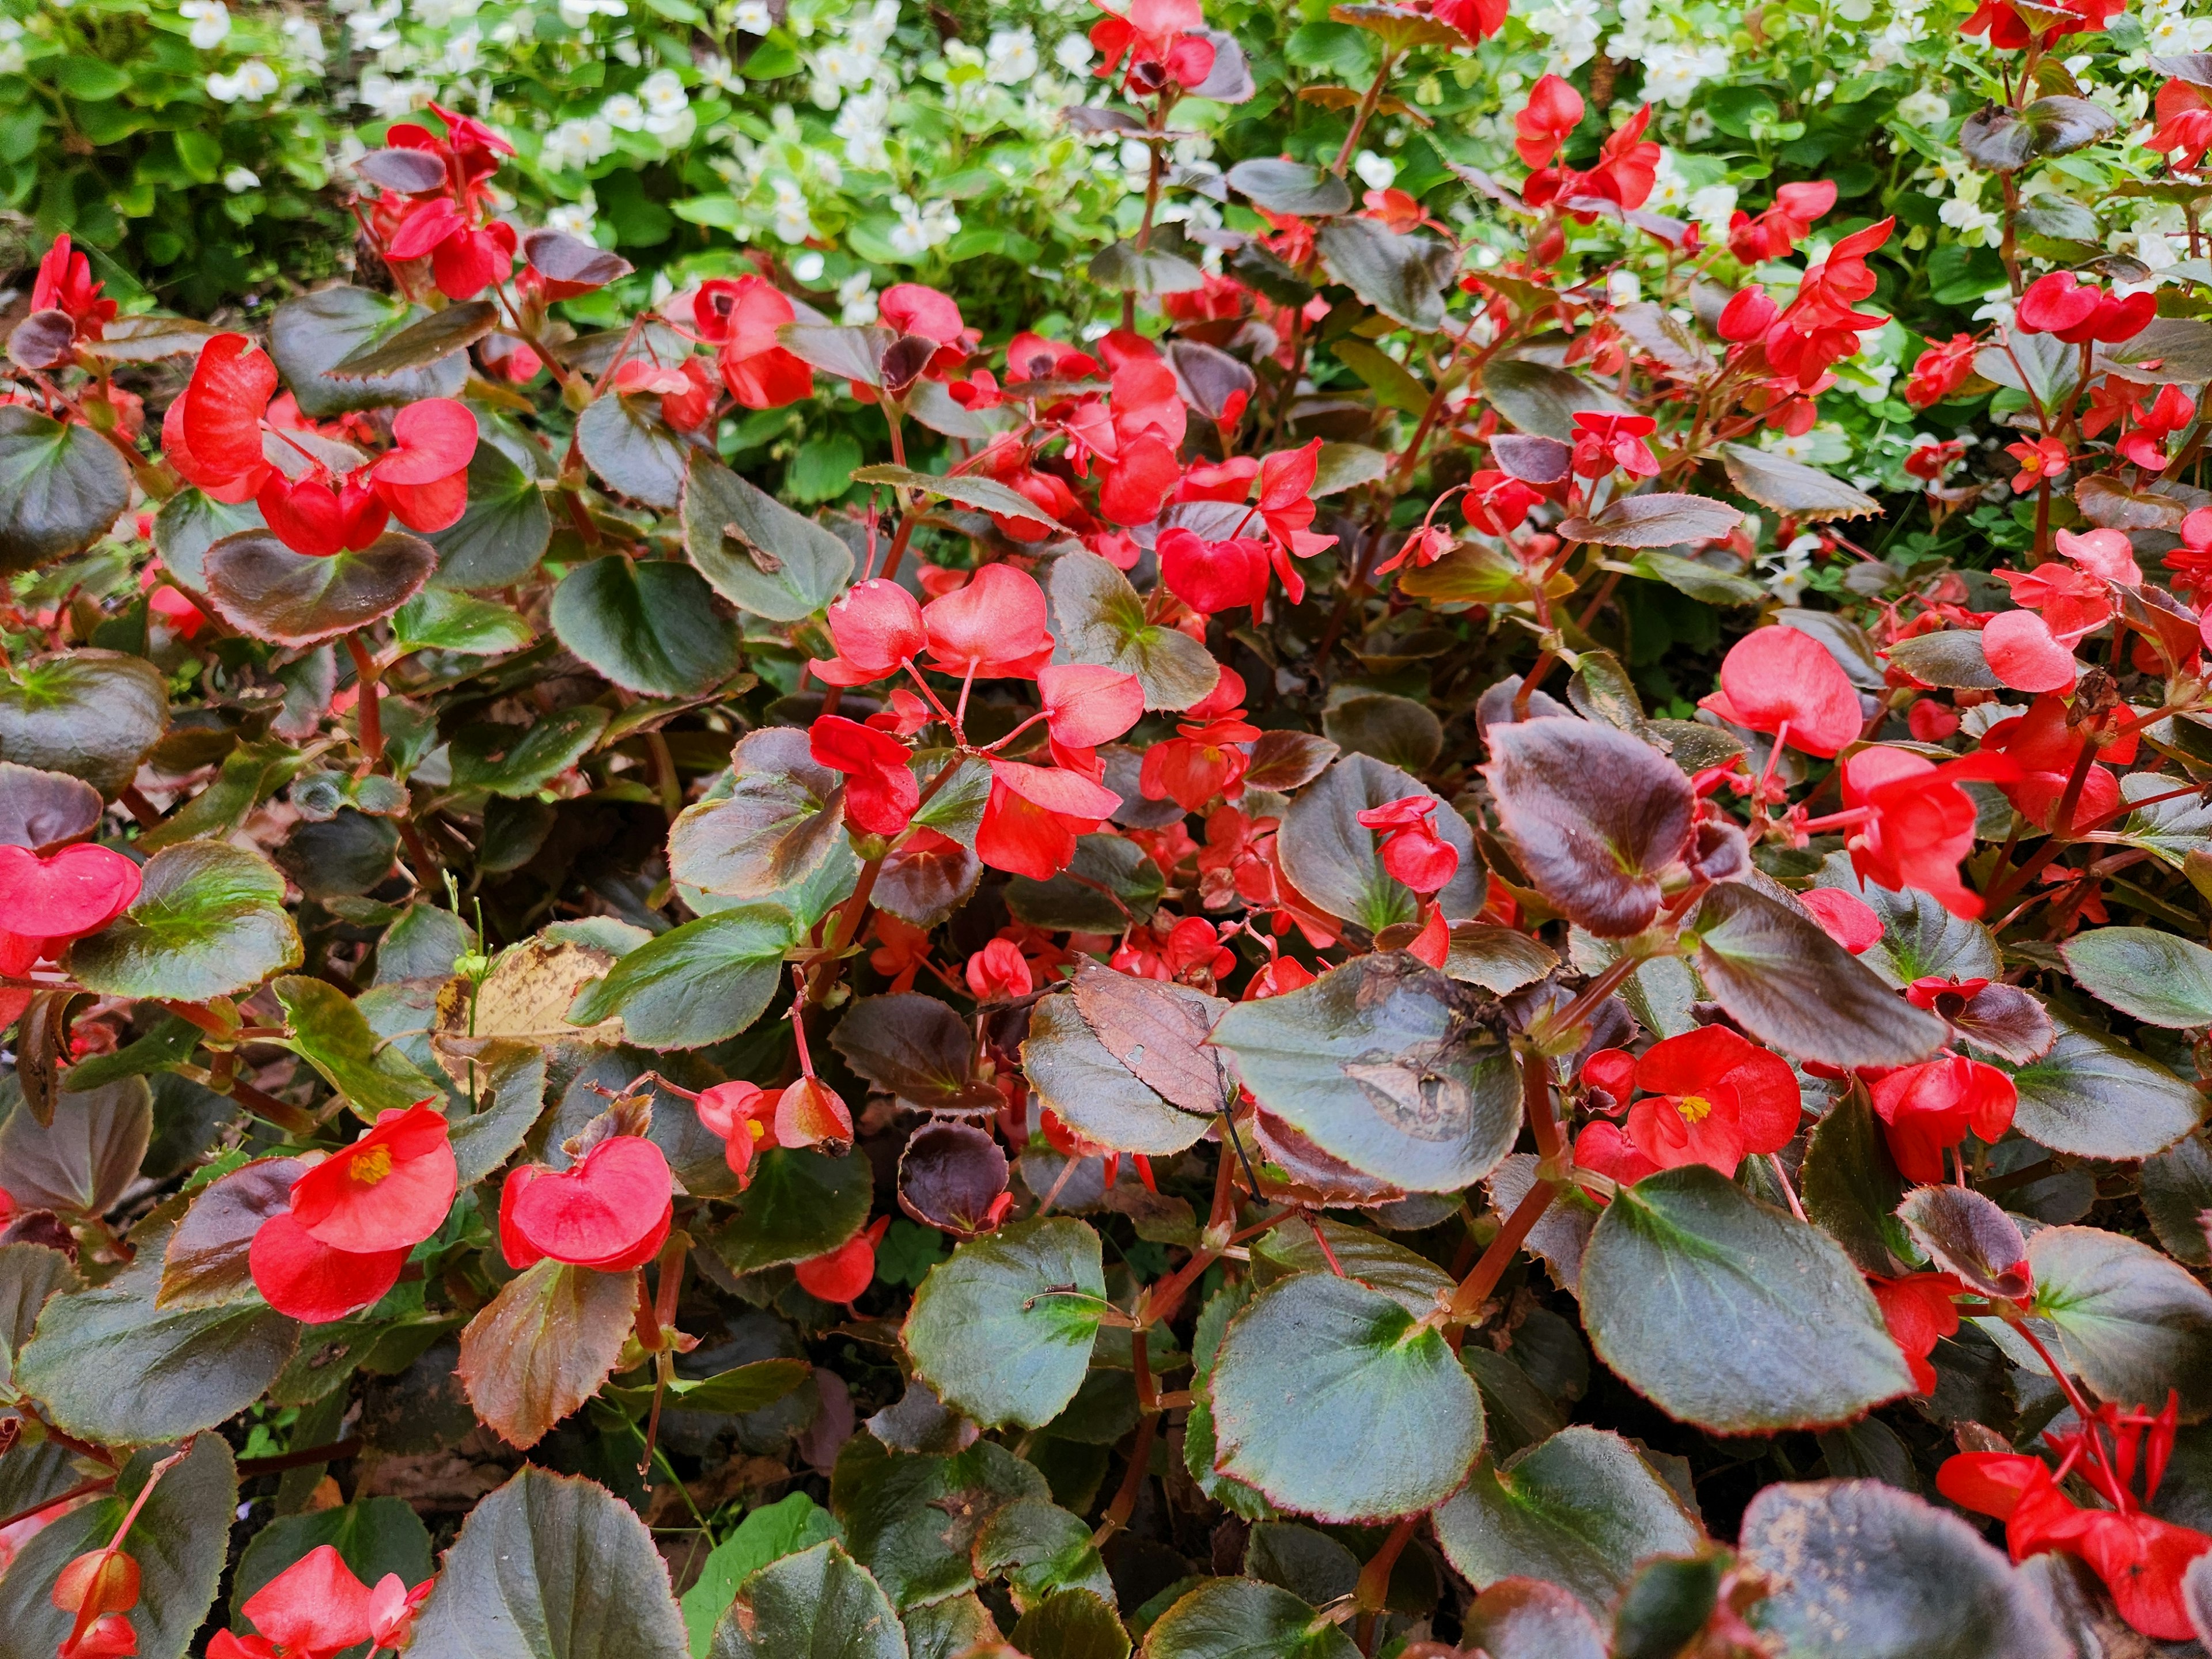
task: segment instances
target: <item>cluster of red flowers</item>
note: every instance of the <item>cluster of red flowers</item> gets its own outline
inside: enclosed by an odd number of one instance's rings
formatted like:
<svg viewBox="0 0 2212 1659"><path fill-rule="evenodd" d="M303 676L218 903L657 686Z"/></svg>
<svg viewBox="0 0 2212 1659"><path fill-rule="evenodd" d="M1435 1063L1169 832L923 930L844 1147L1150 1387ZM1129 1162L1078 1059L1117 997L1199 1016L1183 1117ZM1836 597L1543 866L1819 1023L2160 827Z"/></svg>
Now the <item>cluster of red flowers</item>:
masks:
<svg viewBox="0 0 2212 1659"><path fill-rule="evenodd" d="M297 416L272 407L280 377L273 360L243 335L219 333L204 344L187 387L170 405L163 422L164 453L177 471L217 501L255 501L270 530L295 552L320 558L367 548L384 532L391 517L417 532L434 532L457 523L467 507L467 468L479 441L476 416L457 400L429 398L399 409L389 419L390 449L373 459Z"/></svg>
<svg viewBox="0 0 2212 1659"><path fill-rule="evenodd" d="M207 1648L208 1659L328 1659L366 1642L371 1659L379 1650L404 1650L411 1642L414 1620L436 1581L428 1579L410 1589L398 1574L386 1574L373 1587L362 1583L334 1546L319 1545L246 1599L240 1610L254 1631L245 1636L218 1630Z"/></svg>

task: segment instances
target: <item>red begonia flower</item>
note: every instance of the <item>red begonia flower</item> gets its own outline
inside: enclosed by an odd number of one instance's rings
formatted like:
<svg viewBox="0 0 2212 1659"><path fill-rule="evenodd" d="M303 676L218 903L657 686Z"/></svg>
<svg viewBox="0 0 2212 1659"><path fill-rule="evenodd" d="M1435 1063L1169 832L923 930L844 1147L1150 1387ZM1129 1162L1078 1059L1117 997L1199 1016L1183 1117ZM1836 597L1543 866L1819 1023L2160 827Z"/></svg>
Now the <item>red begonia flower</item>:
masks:
<svg viewBox="0 0 2212 1659"><path fill-rule="evenodd" d="M850 686L870 683L896 672L927 647L928 642L921 602L894 581L878 577L855 585L829 607L826 616L828 629L839 654L833 659L810 664L816 677L832 685Z"/></svg>
<svg viewBox="0 0 2212 1659"><path fill-rule="evenodd" d="M1995 1066L1947 1053L1917 1065L1866 1075L1874 1109L1884 1124L1886 1139L1899 1169L1909 1181L1923 1184L1941 1182L1944 1177L1942 1152L1960 1143L1970 1132L1986 1142L1995 1142L2010 1126L2017 1102L2013 1079Z"/></svg>
<svg viewBox="0 0 2212 1659"><path fill-rule="evenodd" d="M1863 901L1838 889L1817 888L1798 895L1799 900L1829 936L1852 955L1859 955L1881 940L1885 929L1878 915Z"/></svg>
<svg viewBox="0 0 2212 1659"><path fill-rule="evenodd" d="M1181 467L1172 447L1156 433L1146 432L1122 446L1118 457L1103 471L1099 497L1099 513L1112 524L1146 525L1157 519L1181 477Z"/></svg>
<svg viewBox="0 0 2212 1659"><path fill-rule="evenodd" d="M993 782L974 849L981 860L992 867L1042 881L1060 872L1073 860L1078 836L1096 832L1121 804L1120 795L1073 773L997 760L992 761Z"/></svg>
<svg viewBox="0 0 2212 1659"><path fill-rule="evenodd" d="M1957 1334L1961 1320L1952 1297L1965 1292L1965 1286L1948 1273L1921 1273L1891 1279L1871 1278L1868 1285L1881 1311L1885 1324L1912 1373L1915 1395L1931 1395L1940 1380L1929 1358L1937 1340Z"/></svg>
<svg viewBox="0 0 2212 1659"><path fill-rule="evenodd" d="M1924 409L1943 401L1959 391L1972 376L1979 344L1973 336L1961 333L1942 342L1931 342L1915 362L1909 376L1905 399L1913 408Z"/></svg>
<svg viewBox="0 0 2212 1659"><path fill-rule="evenodd" d="M165 416L163 432L165 455L188 481L218 499L235 503L251 497L269 470L264 456L261 422L278 383L278 373L271 359L241 334L215 335L204 344L186 387Z"/></svg>
<svg viewBox="0 0 2212 1659"><path fill-rule="evenodd" d="M1954 914L1973 918L1981 913L1981 897L1960 882L1958 865L1972 849L1978 808L1959 784L1968 780L2007 783L2020 777L2019 767L2002 756L1986 752L1941 765L1905 750L1877 746L1859 750L1844 764L1842 797L1846 811L1864 814L1850 831L1847 845L1854 871L1862 880L1899 892L1914 889L1929 893Z"/></svg>
<svg viewBox="0 0 2212 1659"><path fill-rule="evenodd" d="M1594 1170L1622 1185L1632 1185L1662 1167L1642 1152L1618 1124L1601 1120L1588 1123L1577 1134L1573 1150L1576 1165Z"/></svg>
<svg viewBox="0 0 2212 1659"><path fill-rule="evenodd" d="M1832 656L1810 635L1795 629L1777 625L1757 629L1737 641L1723 661L1719 690L1701 700L1701 705L1725 720L1753 731L1781 735L1787 744L1819 757L1832 757L1858 737L1864 725L1858 694Z"/></svg>
<svg viewBox="0 0 2212 1659"><path fill-rule="evenodd" d="M735 279L714 279L702 285L692 310L701 339L718 346L717 360L726 387L742 406L757 410L781 407L812 395L811 368L781 345L776 330L797 319L790 300L758 275Z"/></svg>
<svg viewBox="0 0 2212 1659"><path fill-rule="evenodd" d="M272 471L256 495L256 501L270 529L292 550L313 557L329 557L344 550L365 550L383 532L390 515L390 506L379 493L358 479L335 480L320 469L296 480Z"/></svg>
<svg viewBox="0 0 2212 1659"><path fill-rule="evenodd" d="M1735 343L1759 338L1765 334L1779 313L1779 308L1761 287L1753 283L1735 293L1723 307L1716 328L1723 339Z"/></svg>
<svg viewBox="0 0 2212 1659"><path fill-rule="evenodd" d="M1657 1042L1636 1062L1635 1082L1650 1097L1637 1102L1629 1110L1625 1131L1638 1152L1659 1169L1701 1163L1732 1177L1744 1156L1779 1152L1795 1135L1802 1109L1797 1082L1786 1062L1726 1027L1715 1025L1700 1028Z"/></svg>
<svg viewBox="0 0 2212 1659"><path fill-rule="evenodd" d="M1011 939L994 939L968 959L963 975L966 984L979 1001L1003 1000L1026 995L1034 988L1034 977L1026 957Z"/></svg>
<svg viewBox="0 0 2212 1659"><path fill-rule="evenodd" d="M628 1271L652 1260L666 1237L672 1216L672 1178L665 1156L655 1144L641 1136L616 1135L601 1141L569 1169L559 1171L526 1164L509 1173L502 1190L500 1222L501 1247L510 1267L523 1269L544 1258L609 1272Z"/></svg>
<svg viewBox="0 0 2212 1659"><path fill-rule="evenodd" d="M874 1279L876 1250L890 1220L886 1215L836 1249L795 1264L794 1274L801 1289L821 1301L849 1304L866 1291Z"/></svg>
<svg viewBox="0 0 2212 1659"><path fill-rule="evenodd" d="M2070 647L2111 620L2114 607L2105 580L2087 569L2055 559L2027 572L2001 570L1992 573L2007 584L2022 613L2032 611L2039 617L2049 637L2070 657ZM1983 639L1985 656L2000 648L2010 656L2025 654L2014 641L2002 638L1993 644L1987 629L2017 613L2001 612L1990 617ZM2021 687L2015 689L2051 690L2056 686ZM2072 684L2070 670L2063 684Z"/></svg>
<svg viewBox="0 0 2212 1659"><path fill-rule="evenodd" d="M2024 608L1993 615L1982 631L1982 646L1990 672L2004 684L2015 690L2040 693L2070 690L2081 672L2069 645L2057 638L2041 616Z"/></svg>
<svg viewBox="0 0 2212 1659"><path fill-rule="evenodd" d="M956 677L1033 678L1050 659L1053 648L1046 598L1035 579L1006 563L982 566L964 586L933 600L921 611L933 667Z"/></svg>
<svg viewBox="0 0 2212 1659"><path fill-rule="evenodd" d="M1048 665L1039 671L1038 683L1050 735L1055 743L1076 748L1092 748L1122 736L1136 723L1144 712L1144 689L1135 675L1107 666L1086 664Z"/></svg>
<svg viewBox="0 0 2212 1659"><path fill-rule="evenodd" d="M1419 795L1401 798L1357 813L1358 823L1382 834L1379 856L1389 875L1418 894L1433 894L1449 883L1461 862L1458 849L1437 834L1433 820L1438 802L1433 796Z"/></svg>
<svg viewBox="0 0 2212 1659"><path fill-rule="evenodd" d="M854 1127L849 1109L838 1094L815 1077L802 1076L786 1087L776 1100L774 1125L777 1146L787 1148L802 1148L826 1145L845 1147L853 1140Z"/></svg>
<svg viewBox="0 0 2212 1659"><path fill-rule="evenodd" d="M293 1654L332 1653L369 1638L371 1591L352 1571L334 1546L316 1547L255 1592L240 1608L259 1635Z"/></svg>
<svg viewBox="0 0 2212 1659"><path fill-rule="evenodd" d="M94 844L76 844L43 857L26 848L0 845L0 972L20 976L41 957L51 957L70 940L100 930L122 915L138 896L142 879L138 866L119 852Z"/></svg>
<svg viewBox="0 0 2212 1659"><path fill-rule="evenodd" d="M96 341L102 337L105 324L114 319L119 309L116 301L102 297L102 283L92 280L88 256L73 249L71 238L66 234L58 236L40 261L34 279L29 306L33 311L58 310L70 316L78 337Z"/></svg>
<svg viewBox="0 0 2212 1659"><path fill-rule="evenodd" d="M1575 434L1571 467L1578 477L1601 478L1618 467L1638 477L1656 476L1660 464L1644 440L1656 430L1656 421L1651 416L1578 411L1573 415Z"/></svg>
<svg viewBox="0 0 2212 1659"><path fill-rule="evenodd" d="M371 465L366 475L396 516L413 529L428 533L449 527L460 519L467 506L466 470L478 444L477 420L465 405L451 398L430 398L404 407L394 416L392 426L396 447Z"/></svg>
<svg viewBox="0 0 2212 1659"><path fill-rule="evenodd" d="M410 1252L409 1247L364 1253L338 1250L319 1241L287 1210L273 1214L255 1231L248 1252L250 1273L264 1300L279 1312L309 1324L328 1323L378 1302L396 1283Z"/></svg>
<svg viewBox="0 0 2212 1659"><path fill-rule="evenodd" d="M746 1081L730 1081L702 1091L694 1106L702 1124L726 1144L726 1163L738 1179L741 1191L750 1184L755 1155L771 1137L776 1099L759 1086Z"/></svg>
<svg viewBox="0 0 2212 1659"><path fill-rule="evenodd" d="M2053 271L2029 284L2016 307L2017 324L2025 333L2049 332L2065 343L2080 344L2094 340L2117 343L2141 332L2155 313L2155 295L2148 290L2118 299L2093 284L2081 284L2071 271Z"/></svg>
<svg viewBox="0 0 2212 1659"><path fill-rule="evenodd" d="M295 1182L290 1194L291 1215L299 1225L319 1242L337 1249L360 1254L410 1249L438 1231L451 1208L458 1187L457 1163L450 1143L448 1121L426 1101L404 1110L385 1110L368 1133L307 1171Z"/></svg>
<svg viewBox="0 0 2212 1659"><path fill-rule="evenodd" d="M2134 556L2133 544L2123 531L2099 528L2079 533L2064 530L2057 531L2056 539L2059 551L2085 571L2100 579L2128 586L2140 586L2144 577Z"/></svg>
<svg viewBox="0 0 2212 1659"><path fill-rule="evenodd" d="M2024 714L2016 714L1991 726L1983 736L1984 751L2003 755L2014 764L2014 775L1994 779L2015 807L2039 827L2049 828L2069 786L2084 738L2067 724L2067 705L2055 695L2039 696ZM2106 765L2093 763L2085 774L2071 817L2075 826L2102 819L2121 804L2118 779ZM2131 733L2101 748L2098 759L2124 765L2135 759L2139 736Z"/></svg>
<svg viewBox="0 0 2212 1659"><path fill-rule="evenodd" d="M908 764L908 746L891 735L840 715L826 714L817 718L810 730L810 751L816 763L847 775L845 817L855 828L872 835L894 837L905 830L920 803L920 787Z"/></svg>
<svg viewBox="0 0 2212 1659"><path fill-rule="evenodd" d="M923 284L902 283L884 289L878 297L878 316L883 324L901 334L918 335L944 347L957 344L963 337L964 323L956 301L940 291Z"/></svg>
<svg viewBox="0 0 2212 1659"><path fill-rule="evenodd" d="M1585 103L1575 88L1558 75L1547 73L1532 88L1528 103L1515 116L1516 149L1522 161L1532 168L1545 167L1553 161L1585 115Z"/></svg>

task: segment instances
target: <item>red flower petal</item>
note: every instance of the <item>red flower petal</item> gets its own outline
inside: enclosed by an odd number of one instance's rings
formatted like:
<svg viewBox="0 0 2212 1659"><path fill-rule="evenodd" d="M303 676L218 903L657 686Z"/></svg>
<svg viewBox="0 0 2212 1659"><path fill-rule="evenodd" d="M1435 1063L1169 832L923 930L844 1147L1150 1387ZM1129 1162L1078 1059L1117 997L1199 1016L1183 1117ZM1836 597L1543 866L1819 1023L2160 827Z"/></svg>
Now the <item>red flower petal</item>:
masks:
<svg viewBox="0 0 2212 1659"><path fill-rule="evenodd" d="M261 1636L297 1653L333 1652L368 1639L370 1634L370 1591L349 1568L335 1547L322 1544L308 1553L245 1601L241 1609Z"/></svg>
<svg viewBox="0 0 2212 1659"><path fill-rule="evenodd" d="M1982 630L1983 647L1991 672L2005 684L2016 690L2041 693L2071 689L2078 677L2078 666L2071 651L2055 638L2041 617L2027 610L1997 612Z"/></svg>
<svg viewBox="0 0 2212 1659"><path fill-rule="evenodd" d="M410 1252L404 1249L365 1254L339 1251L317 1241L288 1210L269 1218L254 1234L248 1257L251 1273L264 1298L279 1312L311 1325L331 1322L375 1303L396 1284Z"/></svg>
<svg viewBox="0 0 2212 1659"><path fill-rule="evenodd" d="M370 1132L309 1170L295 1183L290 1197L292 1216L313 1238L334 1249L357 1253L404 1250L432 1236L444 1222L457 1192L457 1166L446 1119L426 1101L405 1110L384 1111Z"/></svg>
<svg viewBox="0 0 2212 1659"><path fill-rule="evenodd" d="M40 939L64 940L98 930L122 914L138 896L142 881L138 866L125 855L105 847L86 844L68 847L44 859L24 847L0 846L0 917L4 917L9 932Z"/></svg>
<svg viewBox="0 0 2212 1659"><path fill-rule="evenodd" d="M599 1143L568 1170L542 1170L526 1182L510 1182L502 1199L502 1224L538 1255L572 1264L613 1270L666 1224L673 1184L665 1157L655 1144L641 1137L619 1134Z"/></svg>
<svg viewBox="0 0 2212 1659"><path fill-rule="evenodd" d="M1133 674L1097 665L1073 664L1046 666L1039 673L1039 686L1052 738L1060 743L1081 748L1094 747L1123 735L1142 715L1145 705L1142 685Z"/></svg>

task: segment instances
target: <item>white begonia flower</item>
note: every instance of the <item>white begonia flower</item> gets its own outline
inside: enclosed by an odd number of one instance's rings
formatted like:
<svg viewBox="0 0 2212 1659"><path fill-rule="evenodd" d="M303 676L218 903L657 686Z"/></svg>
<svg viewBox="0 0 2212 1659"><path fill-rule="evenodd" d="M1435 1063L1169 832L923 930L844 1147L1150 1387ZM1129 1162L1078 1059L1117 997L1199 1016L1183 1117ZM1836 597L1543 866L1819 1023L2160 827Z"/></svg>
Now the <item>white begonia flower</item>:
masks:
<svg viewBox="0 0 2212 1659"><path fill-rule="evenodd" d="M636 97L629 93L618 93L609 97L601 106L600 117L611 127L619 131L632 132L643 131L647 118L644 107Z"/></svg>
<svg viewBox="0 0 2212 1659"><path fill-rule="evenodd" d="M639 87L638 96L646 113L645 131L666 138L692 124L688 94L673 70L664 69L655 71Z"/></svg>
<svg viewBox="0 0 2212 1659"><path fill-rule="evenodd" d="M417 21L433 28L444 29L455 20L473 15L481 4L481 0L412 0L411 11Z"/></svg>
<svg viewBox="0 0 2212 1659"><path fill-rule="evenodd" d="M1676 166L1674 151L1663 148L1655 172L1653 189L1645 204L1654 210L1662 211L1680 206L1687 201L1690 187Z"/></svg>
<svg viewBox="0 0 2212 1659"><path fill-rule="evenodd" d="M1381 191L1389 189L1395 179L1397 169L1396 163L1389 158L1363 149L1353 160L1353 170L1363 182L1371 190Z"/></svg>
<svg viewBox="0 0 2212 1659"><path fill-rule="evenodd" d="M0 17L0 74L21 74L26 66L27 56L22 42L26 31L15 19Z"/></svg>
<svg viewBox="0 0 2212 1659"><path fill-rule="evenodd" d="M950 240L960 229L960 221L949 203L933 202L921 207L902 193L891 198L891 207L899 216L899 222L887 238L893 249L903 258L915 258Z"/></svg>
<svg viewBox="0 0 2212 1659"><path fill-rule="evenodd" d="M1731 219L1737 204L1737 192L1732 185L1715 185L1698 189L1691 194L1686 204L1688 215L1703 227L1709 241L1725 242Z"/></svg>
<svg viewBox="0 0 2212 1659"><path fill-rule="evenodd" d="M226 191L233 194L239 194L257 188L261 181L256 173L243 166L234 166L222 175L222 183Z"/></svg>
<svg viewBox="0 0 2212 1659"><path fill-rule="evenodd" d="M790 264L790 271L796 281L811 285L820 279L825 267L824 258L820 252L810 250L793 258Z"/></svg>
<svg viewBox="0 0 2212 1659"><path fill-rule="evenodd" d="M869 58L881 58L889 45L898 19L898 0L875 0L874 5L858 8L844 19L844 37L850 45Z"/></svg>
<svg viewBox="0 0 2212 1659"><path fill-rule="evenodd" d="M1054 61L1069 75L1082 75L1087 72L1094 54L1091 43L1083 33L1070 33L1060 38L1053 49Z"/></svg>
<svg viewBox="0 0 2212 1659"><path fill-rule="evenodd" d="M1796 605L1810 583L1810 560L1821 545L1818 537L1808 534L1796 538L1785 547L1759 560L1759 568L1766 574L1769 586L1786 605ZM1792 443L1801 442L1809 450L1812 446L1809 434L1803 440L1786 441ZM1774 453L1783 453L1784 445L1768 445Z"/></svg>
<svg viewBox="0 0 2212 1659"><path fill-rule="evenodd" d="M1552 42L1546 65L1549 72L1563 74L1594 57L1601 27L1597 0L1554 0L1553 3L1528 14L1525 19L1529 27Z"/></svg>
<svg viewBox="0 0 2212 1659"><path fill-rule="evenodd" d="M230 75L212 74L207 78L206 89L210 97L222 103L258 102L276 93L281 83L276 72L259 58L249 58Z"/></svg>
<svg viewBox="0 0 2212 1659"><path fill-rule="evenodd" d="M733 15L733 25L738 32L759 36L766 36L774 27L773 15L765 0L741 0Z"/></svg>
<svg viewBox="0 0 2212 1659"><path fill-rule="evenodd" d="M854 167L871 171L886 171L890 164L886 145L890 100L889 94L878 89L847 100L831 131L844 143L846 161Z"/></svg>
<svg viewBox="0 0 2212 1659"><path fill-rule="evenodd" d="M1605 281L1608 301L1618 307L1633 304L1641 299L1643 291L1640 279L1634 272L1624 270L1616 270L1608 273Z"/></svg>
<svg viewBox="0 0 2212 1659"><path fill-rule="evenodd" d="M580 30L588 27L593 16L622 17L627 13L626 0L558 0L558 11L562 22L568 27Z"/></svg>
<svg viewBox="0 0 2212 1659"><path fill-rule="evenodd" d="M179 15L191 22L187 38L191 46L201 51L210 51L220 46L228 36L233 23L224 0L183 0L178 9Z"/></svg>
<svg viewBox="0 0 2212 1659"><path fill-rule="evenodd" d="M614 146L614 128L603 115L564 121L547 132L541 154L544 164L558 171L580 171L610 155Z"/></svg>
<svg viewBox="0 0 2212 1659"><path fill-rule="evenodd" d="M380 119L392 120L415 110L419 96L427 95L428 90L420 82L403 82L381 72L374 70L363 72L356 93L357 100L374 112Z"/></svg>
<svg viewBox="0 0 2212 1659"><path fill-rule="evenodd" d="M1994 246L2002 239L2002 217L1982 208L1978 202L1966 196L1956 196L1944 202L1938 210L1939 221L1959 233L1959 240L1966 246Z"/></svg>
<svg viewBox="0 0 2212 1659"><path fill-rule="evenodd" d="M1034 78L1041 65L1033 31L1026 27L994 31L985 50L984 70L987 79L994 83L1012 86Z"/></svg>
<svg viewBox="0 0 2212 1659"><path fill-rule="evenodd" d="M472 26L449 33L446 40L444 65L447 73L465 76L477 67L481 43L480 32Z"/></svg>
<svg viewBox="0 0 2212 1659"><path fill-rule="evenodd" d="M1711 137L1716 130L1715 124L1710 112L1701 107L1691 110L1684 119L1682 131L1684 141L1691 144L1699 143Z"/></svg>
<svg viewBox="0 0 2212 1659"><path fill-rule="evenodd" d="M313 19L304 16L289 16L280 26L280 34L291 55L300 63L319 70L325 62L327 48L321 28Z"/></svg>
<svg viewBox="0 0 2212 1659"><path fill-rule="evenodd" d="M1931 127L1947 119L1951 111L1947 99L1938 94L1923 88L1902 98L1895 108L1898 118L1914 127Z"/></svg>
<svg viewBox="0 0 2212 1659"><path fill-rule="evenodd" d="M1668 42L1649 45L1644 57L1644 94L1673 107L1682 107L1700 85L1727 75L1731 63L1726 46L1717 44L1698 45Z"/></svg>
<svg viewBox="0 0 2212 1659"><path fill-rule="evenodd" d="M703 85L718 91L736 92L743 87L743 76L735 70L728 59L720 54L708 53L696 60L695 66Z"/></svg>
<svg viewBox="0 0 2212 1659"><path fill-rule="evenodd" d="M774 197L774 233L788 245L805 241L815 234L808 205L798 183L787 175L780 175L769 180Z"/></svg>
<svg viewBox="0 0 2212 1659"><path fill-rule="evenodd" d="M848 276L839 284L837 292L841 303L840 321L847 326L858 326L876 321L878 314L878 301L872 290L871 273L863 269Z"/></svg>
<svg viewBox="0 0 2212 1659"><path fill-rule="evenodd" d="M575 202L562 204L550 210L545 216L546 228L585 240L590 240L596 219L596 200L593 192L587 187Z"/></svg>

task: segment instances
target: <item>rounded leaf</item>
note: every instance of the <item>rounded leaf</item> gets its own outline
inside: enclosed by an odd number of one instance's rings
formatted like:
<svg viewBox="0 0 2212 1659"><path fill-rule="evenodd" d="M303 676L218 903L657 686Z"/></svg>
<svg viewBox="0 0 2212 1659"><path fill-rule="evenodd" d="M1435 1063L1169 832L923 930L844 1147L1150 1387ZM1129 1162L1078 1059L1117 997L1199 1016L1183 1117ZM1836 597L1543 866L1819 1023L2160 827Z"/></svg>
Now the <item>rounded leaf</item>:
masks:
<svg viewBox="0 0 2212 1659"><path fill-rule="evenodd" d="M204 558L208 596L226 621L255 638L296 648L331 640L390 616L423 586L437 562L434 548L417 536L386 532L365 549L317 557L296 552L268 531L248 531L225 538L209 547Z"/></svg>
<svg viewBox="0 0 2212 1659"><path fill-rule="evenodd" d="M1032 1429L1048 1423L1073 1398L1088 1369L1091 1352L1106 1304L1100 1241L1090 1227L1072 1218L1053 1216L1016 1224L994 1235L964 1243L930 1272L915 1295L902 1336L919 1373L943 1400L988 1426L1009 1423Z"/></svg>

